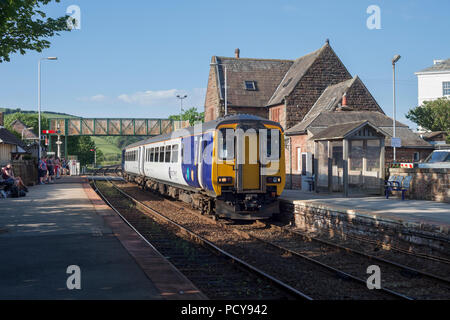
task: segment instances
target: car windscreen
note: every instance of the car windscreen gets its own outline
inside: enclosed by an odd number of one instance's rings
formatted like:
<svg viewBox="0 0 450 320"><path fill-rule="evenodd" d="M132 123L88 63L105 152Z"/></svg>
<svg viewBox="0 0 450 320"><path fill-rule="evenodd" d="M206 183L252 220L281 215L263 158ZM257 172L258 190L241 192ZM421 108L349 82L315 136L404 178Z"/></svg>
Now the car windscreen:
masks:
<svg viewBox="0 0 450 320"><path fill-rule="evenodd" d="M432 152L425 161L426 163L445 162L450 162L450 151L444 151L442 152Z"/></svg>

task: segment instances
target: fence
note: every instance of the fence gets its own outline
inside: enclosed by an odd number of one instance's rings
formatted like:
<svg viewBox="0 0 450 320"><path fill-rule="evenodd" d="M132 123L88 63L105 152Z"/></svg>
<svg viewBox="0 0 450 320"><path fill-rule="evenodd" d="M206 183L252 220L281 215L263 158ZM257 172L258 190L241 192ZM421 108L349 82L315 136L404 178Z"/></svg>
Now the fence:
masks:
<svg viewBox="0 0 450 320"><path fill-rule="evenodd" d="M35 160L13 160L11 163L13 167L14 172L14 176L21 177L25 185L34 185L37 183L38 177L37 164Z"/></svg>

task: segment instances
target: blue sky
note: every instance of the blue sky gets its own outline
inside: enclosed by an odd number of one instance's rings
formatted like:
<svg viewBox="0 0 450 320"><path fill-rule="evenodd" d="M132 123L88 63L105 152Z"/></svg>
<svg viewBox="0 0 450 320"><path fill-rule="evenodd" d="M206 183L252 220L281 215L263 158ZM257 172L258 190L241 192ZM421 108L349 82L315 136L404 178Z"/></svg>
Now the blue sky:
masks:
<svg viewBox="0 0 450 320"><path fill-rule="evenodd" d="M137 0L123 1L89 0L63 0L58 4L54 3L44 8L50 16L62 16L70 5L78 5L81 11L81 29L63 33L51 39L52 46L41 53L29 52L25 55L13 54L10 63L0 63L0 106L29 110L37 108L37 62L40 57L57 56L60 60L42 62L42 110L64 112L87 117L165 117L179 112L180 105L175 95L179 93L188 95L183 106L203 108L211 55L234 56L234 48L240 48L242 57L285 59L294 59L320 48L328 37L333 48L352 75L359 75L377 101L388 115L392 115L392 57L398 53L403 57L397 64L397 108L398 119L414 127L404 116L408 109L417 105L417 78L413 73L433 64L433 60L450 58L449 23L450 2L446 0L413 1L409 0L371 1L359 0L325 1L321 0L307 1L282 0L172 1ZM368 29L366 22L370 15L366 11L371 4L380 7L381 29Z"/></svg>

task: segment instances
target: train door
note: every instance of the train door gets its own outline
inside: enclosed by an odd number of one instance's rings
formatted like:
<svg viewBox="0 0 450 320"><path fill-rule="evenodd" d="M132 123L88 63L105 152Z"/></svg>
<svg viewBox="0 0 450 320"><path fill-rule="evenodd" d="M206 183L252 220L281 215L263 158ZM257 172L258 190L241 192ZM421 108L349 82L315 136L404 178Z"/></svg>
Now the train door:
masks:
<svg viewBox="0 0 450 320"><path fill-rule="evenodd" d="M142 175L144 175L144 171L145 155L145 147L141 146L140 148L139 146L138 159L138 172Z"/></svg>
<svg viewBox="0 0 450 320"><path fill-rule="evenodd" d="M259 151L258 135L257 131L252 128L250 128L243 132L237 135L237 149L238 171L239 175L238 180L238 190L260 190L260 174Z"/></svg>

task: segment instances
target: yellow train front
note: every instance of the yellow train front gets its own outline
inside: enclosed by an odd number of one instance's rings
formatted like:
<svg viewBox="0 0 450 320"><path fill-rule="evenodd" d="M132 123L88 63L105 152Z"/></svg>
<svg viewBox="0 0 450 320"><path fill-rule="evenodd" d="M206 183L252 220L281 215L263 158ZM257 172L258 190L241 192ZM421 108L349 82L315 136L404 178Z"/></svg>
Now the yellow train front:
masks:
<svg viewBox="0 0 450 320"><path fill-rule="evenodd" d="M216 197L215 204L216 215L228 217L232 219L260 219L269 218L273 215L279 213L279 203L278 199L284 188L285 180L284 140L282 127L278 123L254 116L244 115L238 115L230 117L226 117L216 125L212 172L212 183Z"/></svg>

